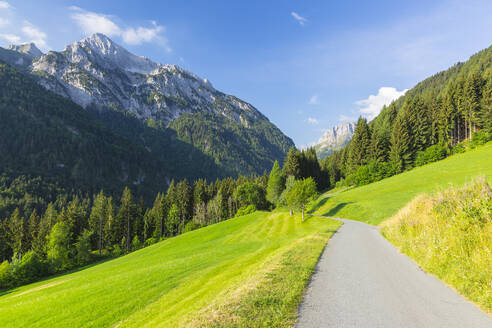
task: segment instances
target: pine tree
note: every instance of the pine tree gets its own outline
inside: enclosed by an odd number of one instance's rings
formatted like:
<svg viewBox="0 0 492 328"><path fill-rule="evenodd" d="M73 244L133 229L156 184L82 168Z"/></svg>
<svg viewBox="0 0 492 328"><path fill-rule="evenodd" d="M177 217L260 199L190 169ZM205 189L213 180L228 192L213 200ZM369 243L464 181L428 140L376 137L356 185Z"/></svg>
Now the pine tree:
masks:
<svg viewBox="0 0 492 328"><path fill-rule="evenodd" d="M267 194L267 200L273 204L278 204L279 198L284 188L285 180L284 176L281 171L278 161L275 161L271 171L268 179Z"/></svg>
<svg viewBox="0 0 492 328"><path fill-rule="evenodd" d="M97 246L99 251L99 255L101 255L102 251L104 235L104 229L103 229L106 224L107 220L107 200L102 190L101 190L99 194L95 197L94 202L89 219L89 223L90 231L94 234L91 234L97 237Z"/></svg>
<svg viewBox="0 0 492 328"><path fill-rule="evenodd" d="M392 164L394 171L394 173L398 173L410 167L413 163L413 148L414 142L412 136L407 114L404 112L400 115L398 115L395 121L391 138L390 161Z"/></svg>
<svg viewBox="0 0 492 328"><path fill-rule="evenodd" d="M14 254L20 258L25 251L27 251L26 246L26 230L25 225L24 218L21 214L18 208L16 208L9 220L8 224L9 240L10 246Z"/></svg>
<svg viewBox="0 0 492 328"><path fill-rule="evenodd" d="M122 196L120 204L120 208L118 214L118 220L120 223L124 223L123 231L124 233L123 235L125 239L126 243L126 252L130 252L130 245L132 237L132 224L135 218L136 213L135 203L134 205L132 193L129 188L125 186Z"/></svg>
<svg viewBox="0 0 492 328"><path fill-rule="evenodd" d="M40 219L37 213L36 209L34 209L31 214L28 220L27 227L27 239L26 237L27 244L26 248L28 249L32 249L35 247L33 247L37 238L39 233L39 229ZM38 253L36 254L40 255L42 254Z"/></svg>
<svg viewBox="0 0 492 328"><path fill-rule="evenodd" d="M465 105L465 112L467 117L468 123L469 136L470 138L480 120L480 105L482 89L484 84L481 74L476 70L467 77L464 87Z"/></svg>
<svg viewBox="0 0 492 328"><path fill-rule="evenodd" d="M368 163L370 154L370 143L371 137L369 127L365 118L360 117L358 121L352 138L350 144L348 156L348 164L349 172L355 172L358 167Z"/></svg>
<svg viewBox="0 0 492 328"><path fill-rule="evenodd" d="M429 143L429 139L430 133L429 125L428 110L426 105L421 96L417 95L410 99L408 107L404 109L407 113L410 127L413 138L412 138L414 143L412 147L413 151L422 151L426 149Z"/></svg>
<svg viewBox="0 0 492 328"><path fill-rule="evenodd" d="M288 152L286 156L286 158L284 162L283 171L284 176L288 177L289 176L293 176L296 178L300 177L300 164L298 156L296 155L296 151L294 147L291 147Z"/></svg>
<svg viewBox="0 0 492 328"><path fill-rule="evenodd" d="M177 204L179 209L180 217L180 232L182 232L187 222L191 220L192 216L193 208L193 195L192 190L188 183L187 179L180 181L176 186L176 190Z"/></svg>

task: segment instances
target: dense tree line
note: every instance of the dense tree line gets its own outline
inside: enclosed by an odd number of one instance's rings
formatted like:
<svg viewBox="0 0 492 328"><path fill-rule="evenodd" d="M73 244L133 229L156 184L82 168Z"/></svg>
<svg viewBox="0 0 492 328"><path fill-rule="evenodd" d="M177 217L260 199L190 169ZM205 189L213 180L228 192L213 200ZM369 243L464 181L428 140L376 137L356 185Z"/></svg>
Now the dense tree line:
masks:
<svg viewBox="0 0 492 328"><path fill-rule="evenodd" d="M80 193L69 194L60 189L47 189L54 193L61 190L61 194L49 198L57 201L41 200L35 203L24 201L0 221L0 260L4 262L0 267L0 288L10 287L28 282L48 274L62 271L86 264L103 256L117 256L183 233L237 216L247 214L256 210L266 210L278 206L301 210L304 218L305 205L317 194L317 184L322 185L323 177L314 149L299 151L291 147L282 169L276 160L269 175L265 172L262 176L226 178L209 183L201 178L191 184L185 179L178 182L172 181L167 191L158 193L151 207L147 207L143 198L136 199L131 190L126 186L118 199L102 191L90 197ZM25 179L20 179L17 183L22 185Z"/></svg>
<svg viewBox="0 0 492 328"><path fill-rule="evenodd" d="M29 281L45 274L61 271L85 264L104 255L119 255L179 234L234 217L240 208L251 206L255 209L267 209L271 206L265 198L268 181L266 172L263 176L251 177L240 176L236 179L227 178L210 183L201 178L191 184L185 179L176 183L172 181L166 193L157 193L152 207L148 208L142 198L136 199L129 188L124 189L120 198L116 199L102 191L92 197L82 197L75 195L70 201L68 195L59 198L58 202L49 202L43 212L36 207L24 206L13 211L11 215L0 221L0 260L4 261L0 270L0 288L9 287Z"/></svg>
<svg viewBox="0 0 492 328"><path fill-rule="evenodd" d="M487 142L492 137L492 47L472 56L468 62L459 64L420 83L404 96L383 109L377 117L370 122L363 118L359 118L354 134L348 145L321 162L322 171L326 172L331 186L343 179L346 184L366 184L445 157L452 152L462 151L462 142L467 141L472 145Z"/></svg>

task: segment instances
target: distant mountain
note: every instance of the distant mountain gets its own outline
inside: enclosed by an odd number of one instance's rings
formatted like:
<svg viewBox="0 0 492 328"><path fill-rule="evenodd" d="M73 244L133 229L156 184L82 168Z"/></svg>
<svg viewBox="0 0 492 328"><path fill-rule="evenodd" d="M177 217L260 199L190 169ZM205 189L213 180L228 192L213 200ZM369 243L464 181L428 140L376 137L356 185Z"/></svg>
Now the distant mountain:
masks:
<svg viewBox="0 0 492 328"><path fill-rule="evenodd" d="M36 46L34 43L25 43L27 44L17 45L11 45L6 49L10 50L25 54L33 59L42 56L43 54Z"/></svg>
<svg viewBox="0 0 492 328"><path fill-rule="evenodd" d="M178 139L191 145L212 158L225 174L260 174L271 167L275 160L282 160L290 147L294 145L291 139L286 136L261 113L251 105L235 97L216 90L209 81L175 65L163 65L131 53L102 34L95 34L87 38L69 45L61 52L52 51L38 56L40 52L34 45L12 46L7 50L0 51L0 58L21 70L29 72L39 83L47 89L72 100L93 113L112 130L147 149L162 160L174 163L178 171L183 171L182 156L176 156L176 149L169 145L169 128L173 130ZM180 176L196 178L196 172L181 172ZM147 126L162 133L148 133ZM221 175L217 172L210 172L209 177Z"/></svg>
<svg viewBox="0 0 492 328"><path fill-rule="evenodd" d="M316 145L315 148L318 158L324 158L329 156L336 150L343 148L350 140L353 136L356 124L355 122L345 122L340 124L339 124L328 130L321 136Z"/></svg>

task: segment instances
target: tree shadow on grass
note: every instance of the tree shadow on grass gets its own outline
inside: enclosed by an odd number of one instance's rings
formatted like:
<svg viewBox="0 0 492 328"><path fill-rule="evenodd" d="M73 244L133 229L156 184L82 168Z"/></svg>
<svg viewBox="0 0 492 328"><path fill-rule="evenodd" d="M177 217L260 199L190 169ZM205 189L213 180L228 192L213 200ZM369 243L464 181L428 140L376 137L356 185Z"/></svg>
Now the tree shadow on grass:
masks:
<svg viewBox="0 0 492 328"><path fill-rule="evenodd" d="M345 203L340 203L336 205L336 206L332 208L327 212L323 215L330 216L334 216L347 205L353 203L351 202L343 202Z"/></svg>
<svg viewBox="0 0 492 328"><path fill-rule="evenodd" d="M325 198L320 201L307 212L310 214L311 214L315 212L325 204L329 199L329 197L327 197Z"/></svg>

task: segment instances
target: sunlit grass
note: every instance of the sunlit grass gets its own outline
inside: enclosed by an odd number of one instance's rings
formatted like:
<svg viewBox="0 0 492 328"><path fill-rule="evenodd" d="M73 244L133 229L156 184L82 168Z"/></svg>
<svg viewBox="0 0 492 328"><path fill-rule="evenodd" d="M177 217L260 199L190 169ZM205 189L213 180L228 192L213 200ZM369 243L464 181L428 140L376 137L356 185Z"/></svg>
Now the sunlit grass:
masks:
<svg viewBox="0 0 492 328"><path fill-rule="evenodd" d="M302 223L299 215L291 217L285 212L258 212L184 234L130 254L83 270L15 289L0 297L0 327L155 327L172 327L209 325L214 322L214 313L220 315L222 324L272 322L279 327L291 324L295 318L295 312L314 265L329 237L341 225L337 221L313 217ZM251 311L236 311L237 304L245 304Z"/></svg>
<svg viewBox="0 0 492 328"><path fill-rule="evenodd" d="M479 305L488 312L492 314L492 189L483 178L462 188L452 188L433 196L425 195L419 196L401 210L393 217L381 224L381 232L390 242L394 244L404 253L411 257L425 270L435 275L458 290L462 294Z"/></svg>
<svg viewBox="0 0 492 328"><path fill-rule="evenodd" d="M313 212L317 214L363 221L372 224L378 224L393 215L415 197L423 192L430 193L440 191L449 187L463 184L480 175L486 176L492 182L492 142L488 144L465 153L453 155L444 160L416 168L412 170L371 184L346 190L339 190L333 193L324 194L316 201L312 207Z"/></svg>

